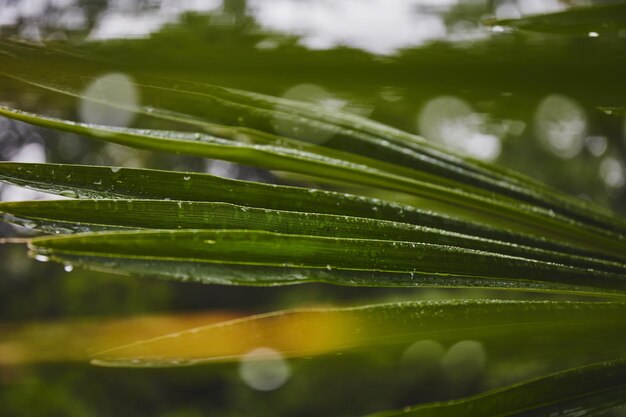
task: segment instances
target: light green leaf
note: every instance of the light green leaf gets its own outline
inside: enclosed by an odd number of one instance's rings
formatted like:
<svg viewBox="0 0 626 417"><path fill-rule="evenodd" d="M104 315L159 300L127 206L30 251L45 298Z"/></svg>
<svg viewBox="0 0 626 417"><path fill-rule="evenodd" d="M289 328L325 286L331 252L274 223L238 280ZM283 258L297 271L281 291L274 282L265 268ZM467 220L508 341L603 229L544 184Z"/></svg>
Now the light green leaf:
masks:
<svg viewBox="0 0 626 417"><path fill-rule="evenodd" d="M390 346L407 346L417 341L431 339L443 343L468 338L481 341L500 340L505 351L512 346L501 337L521 338L548 334L556 339L555 345L571 340L573 328L589 330L595 334L615 334L616 340L624 340L622 319L626 305L621 303L472 300L454 300L395 303L346 308L316 308L281 311L211 324L132 343L95 354L93 358L96 364L108 366L137 367L181 366L213 361L237 360L251 350L260 346L270 347L286 357L299 357L343 351L356 348Z"/></svg>

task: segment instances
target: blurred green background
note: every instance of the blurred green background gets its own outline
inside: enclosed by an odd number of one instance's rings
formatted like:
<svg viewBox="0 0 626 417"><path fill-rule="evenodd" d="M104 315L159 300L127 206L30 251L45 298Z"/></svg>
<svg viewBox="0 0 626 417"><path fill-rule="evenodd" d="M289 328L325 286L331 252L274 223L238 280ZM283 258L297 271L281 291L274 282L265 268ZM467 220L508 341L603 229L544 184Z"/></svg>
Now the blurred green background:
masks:
<svg viewBox="0 0 626 417"><path fill-rule="evenodd" d="M626 109L626 24L597 20L574 25L555 21L550 32L485 25L487 18L520 18L606 2L507 0L360 0L180 0L0 0L0 36L51 45L99 58L103 66L93 68L94 75L121 74L133 82L145 76L203 82L307 101L358 114L423 136L461 154L510 167L577 196L625 213ZM608 355L601 346L565 359L524 353L539 350L550 340L533 340L520 343L518 352L503 352L488 341L442 343L407 360L406 347L346 352L339 355L288 361L288 377L277 389L262 392L246 382L237 363L175 369L125 370L94 367L82 361L11 364L8 347L18 328L34 323L92 321L140 316L212 311L248 314L299 306L355 305L396 300L491 297L488 291L343 288L319 284L281 288L239 288L153 281L79 270L65 272L61 266L34 262L21 245L2 245L0 257L0 416L119 416L124 415L189 416L221 415L280 416L356 415L428 401L454 398ZM227 177L307 186L306 180L224 162L139 151L0 119L0 160L113 165L206 172ZM78 120L85 117L77 100L1 79L0 102L21 109ZM0 196L3 201L48 198L35 192L2 185ZM498 297L552 299L558 296L496 293ZM27 231L1 224L2 236L24 235ZM128 121L137 126L167 128L145 118ZM159 96L150 97L150 104L159 107ZM455 363L467 372L454 371L448 364ZM389 199L405 200L401 195L381 195ZM332 186L359 193L343 184ZM46 71L46 57L41 56L42 70Z"/></svg>

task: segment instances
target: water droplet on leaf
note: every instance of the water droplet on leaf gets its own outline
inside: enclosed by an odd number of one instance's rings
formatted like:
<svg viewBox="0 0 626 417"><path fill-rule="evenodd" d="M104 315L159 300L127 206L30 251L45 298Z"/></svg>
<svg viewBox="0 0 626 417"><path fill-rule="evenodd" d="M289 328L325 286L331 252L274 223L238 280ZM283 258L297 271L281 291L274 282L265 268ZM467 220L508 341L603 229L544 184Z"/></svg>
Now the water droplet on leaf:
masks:
<svg viewBox="0 0 626 417"><path fill-rule="evenodd" d="M58 194L64 197L73 198L78 198L78 194L74 191L72 190L63 190Z"/></svg>
<svg viewBox="0 0 626 417"><path fill-rule="evenodd" d="M35 256L35 259L40 262L47 262L51 259L48 256L40 254L39 254Z"/></svg>

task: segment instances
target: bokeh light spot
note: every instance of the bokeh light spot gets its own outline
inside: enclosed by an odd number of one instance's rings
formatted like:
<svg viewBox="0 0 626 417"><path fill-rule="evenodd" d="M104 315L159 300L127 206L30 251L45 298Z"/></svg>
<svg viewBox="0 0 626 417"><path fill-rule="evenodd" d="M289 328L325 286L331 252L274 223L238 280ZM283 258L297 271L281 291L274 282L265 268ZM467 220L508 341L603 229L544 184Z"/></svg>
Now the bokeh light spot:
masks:
<svg viewBox="0 0 626 417"><path fill-rule="evenodd" d="M87 85L82 92L78 110L80 120L85 123L103 125L126 127L132 123L135 117L140 101L139 92L132 79L127 75L120 73L110 73L97 78Z"/></svg>
<svg viewBox="0 0 626 417"><path fill-rule="evenodd" d="M241 360L239 370L240 378L250 387L259 391L269 391L277 389L286 383L289 378L291 373L289 365L280 353L272 348L262 347L249 351Z"/></svg>
<svg viewBox="0 0 626 417"><path fill-rule="evenodd" d="M410 364L422 370L426 369L427 370L435 368L441 365L442 359L444 355L445 351L441 344L432 340L421 340L410 345L404 352L402 357L402 361L407 364Z"/></svg>
<svg viewBox="0 0 626 417"><path fill-rule="evenodd" d="M587 119L585 111L577 102L570 98L562 95L554 94L546 97L538 106L535 115L535 133L545 147L558 157L565 159L570 159L579 154L583 147L587 129Z"/></svg>
<svg viewBox="0 0 626 417"><path fill-rule="evenodd" d="M290 114L290 110L287 105L279 104L276 108L277 113L273 114L272 125L276 133L282 136L300 140L309 143L317 144L322 143L333 137L339 130L336 126ZM336 111L342 109L346 102L335 97L322 87L312 84L299 84L285 91L281 98L319 106L320 110L327 111Z"/></svg>
<svg viewBox="0 0 626 417"><path fill-rule="evenodd" d="M606 137L602 136L589 136L585 138L585 144L589 152L594 156L598 157L603 155L606 151L608 147L608 142Z"/></svg>
<svg viewBox="0 0 626 417"><path fill-rule="evenodd" d="M460 98L452 96L440 96L427 102L418 116L418 131L427 139L439 143L447 148L472 157L487 161L493 161L498 157L501 151L501 145L500 138L490 132L492 128L484 115L474 112L471 106Z"/></svg>
<svg viewBox="0 0 626 417"><path fill-rule="evenodd" d="M443 358L442 363L445 371L451 378L456 379L470 380L479 376L482 372L485 366L487 359L487 355L482 343L474 340L463 340L450 347Z"/></svg>
<svg viewBox="0 0 626 417"><path fill-rule="evenodd" d="M605 184L610 188L618 189L624 186L626 182L626 175L624 171L624 167L621 162L617 159L613 157L607 157L602 160L600 167L600 175Z"/></svg>

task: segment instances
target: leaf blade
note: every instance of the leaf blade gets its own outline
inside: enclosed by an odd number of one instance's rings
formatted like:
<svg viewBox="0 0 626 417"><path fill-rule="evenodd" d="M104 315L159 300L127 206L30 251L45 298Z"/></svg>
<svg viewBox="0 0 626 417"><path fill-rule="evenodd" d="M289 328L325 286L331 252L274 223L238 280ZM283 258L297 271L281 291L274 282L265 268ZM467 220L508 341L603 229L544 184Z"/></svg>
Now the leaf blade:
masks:
<svg viewBox="0 0 626 417"><path fill-rule="evenodd" d="M515 203L504 197L487 198L461 189L452 189L393 174L365 165L294 149L263 145L247 145L204 135L95 126L49 118L0 107L0 114L30 123L95 137L130 146L220 158L253 165L259 165L330 178L338 178L371 186L391 189L429 198L469 210L490 215L494 218L539 236L546 234L559 239L565 238L587 247L598 247L608 254L622 255L626 249L626 237L611 229L598 228L590 224L581 223L540 207Z"/></svg>
<svg viewBox="0 0 626 417"><path fill-rule="evenodd" d="M194 328L130 344L95 354L94 359L99 365L132 367L181 366L214 361L228 361L237 360L250 350L259 346L270 346L289 358L323 354L366 346L375 347L404 345L418 340L432 338L442 341L456 340L472 335L479 339L498 338L507 333L539 334L552 331L555 337L569 337L567 328L576 323L584 327L591 326L606 334L624 327L621 317L625 308L623 303L609 303L481 300L450 300L446 301L425 301L370 305L357 307L293 309L246 317L216 324Z"/></svg>
<svg viewBox="0 0 626 417"><path fill-rule="evenodd" d="M383 240L388 241L425 243L477 250L610 272L626 274L626 264L556 252L432 228L391 221L341 215L333 215L311 212L276 210L223 203L151 200L84 200L73 200L0 203L0 213L4 213L4 221L53 233L66 233L126 229L174 229L255 230L296 235Z"/></svg>
<svg viewBox="0 0 626 417"><path fill-rule="evenodd" d="M504 242L580 256L603 257L601 253L572 246L569 242L534 237L516 231L490 227L453 218L447 215L386 201L341 193L227 179L206 174L188 173L127 168L118 168L55 164L28 164L0 162L0 179L13 184L55 194L73 194L81 198L110 199L141 199L220 202L262 208L367 218L405 223L427 227Z"/></svg>
<svg viewBox="0 0 626 417"><path fill-rule="evenodd" d="M516 416L566 416L589 415L626 403L626 358L588 365L560 372L465 399L413 407L405 411L392 411L373 414L369 417L424 417L433 416L440 417L464 415L470 416L496 415L501 417Z"/></svg>
<svg viewBox="0 0 626 417"><path fill-rule="evenodd" d="M33 238L29 247L37 254L65 262L75 262L84 267L108 257L114 266L112 270L124 273L126 265L122 261L137 262L139 266L155 261L173 262L170 268L163 269L159 274L163 278L176 279L178 266L175 262L202 265L246 266L250 265L283 269L292 282L307 282L312 277L301 274L313 270L377 272L391 272L395 274L407 274L414 279L411 273L431 274L438 277L455 276L501 280L501 287L515 286L517 281L547 283L559 285L587 287L619 292L626 290L626 278L620 274L463 248L424 243L282 234L262 231L226 230L176 230L172 231L145 231L111 232ZM185 278L210 283L212 279L197 268L195 272ZM383 280L389 277L373 274L370 285L394 285ZM276 285L285 283L270 275L256 285ZM342 283L331 274L327 274L330 282Z"/></svg>

